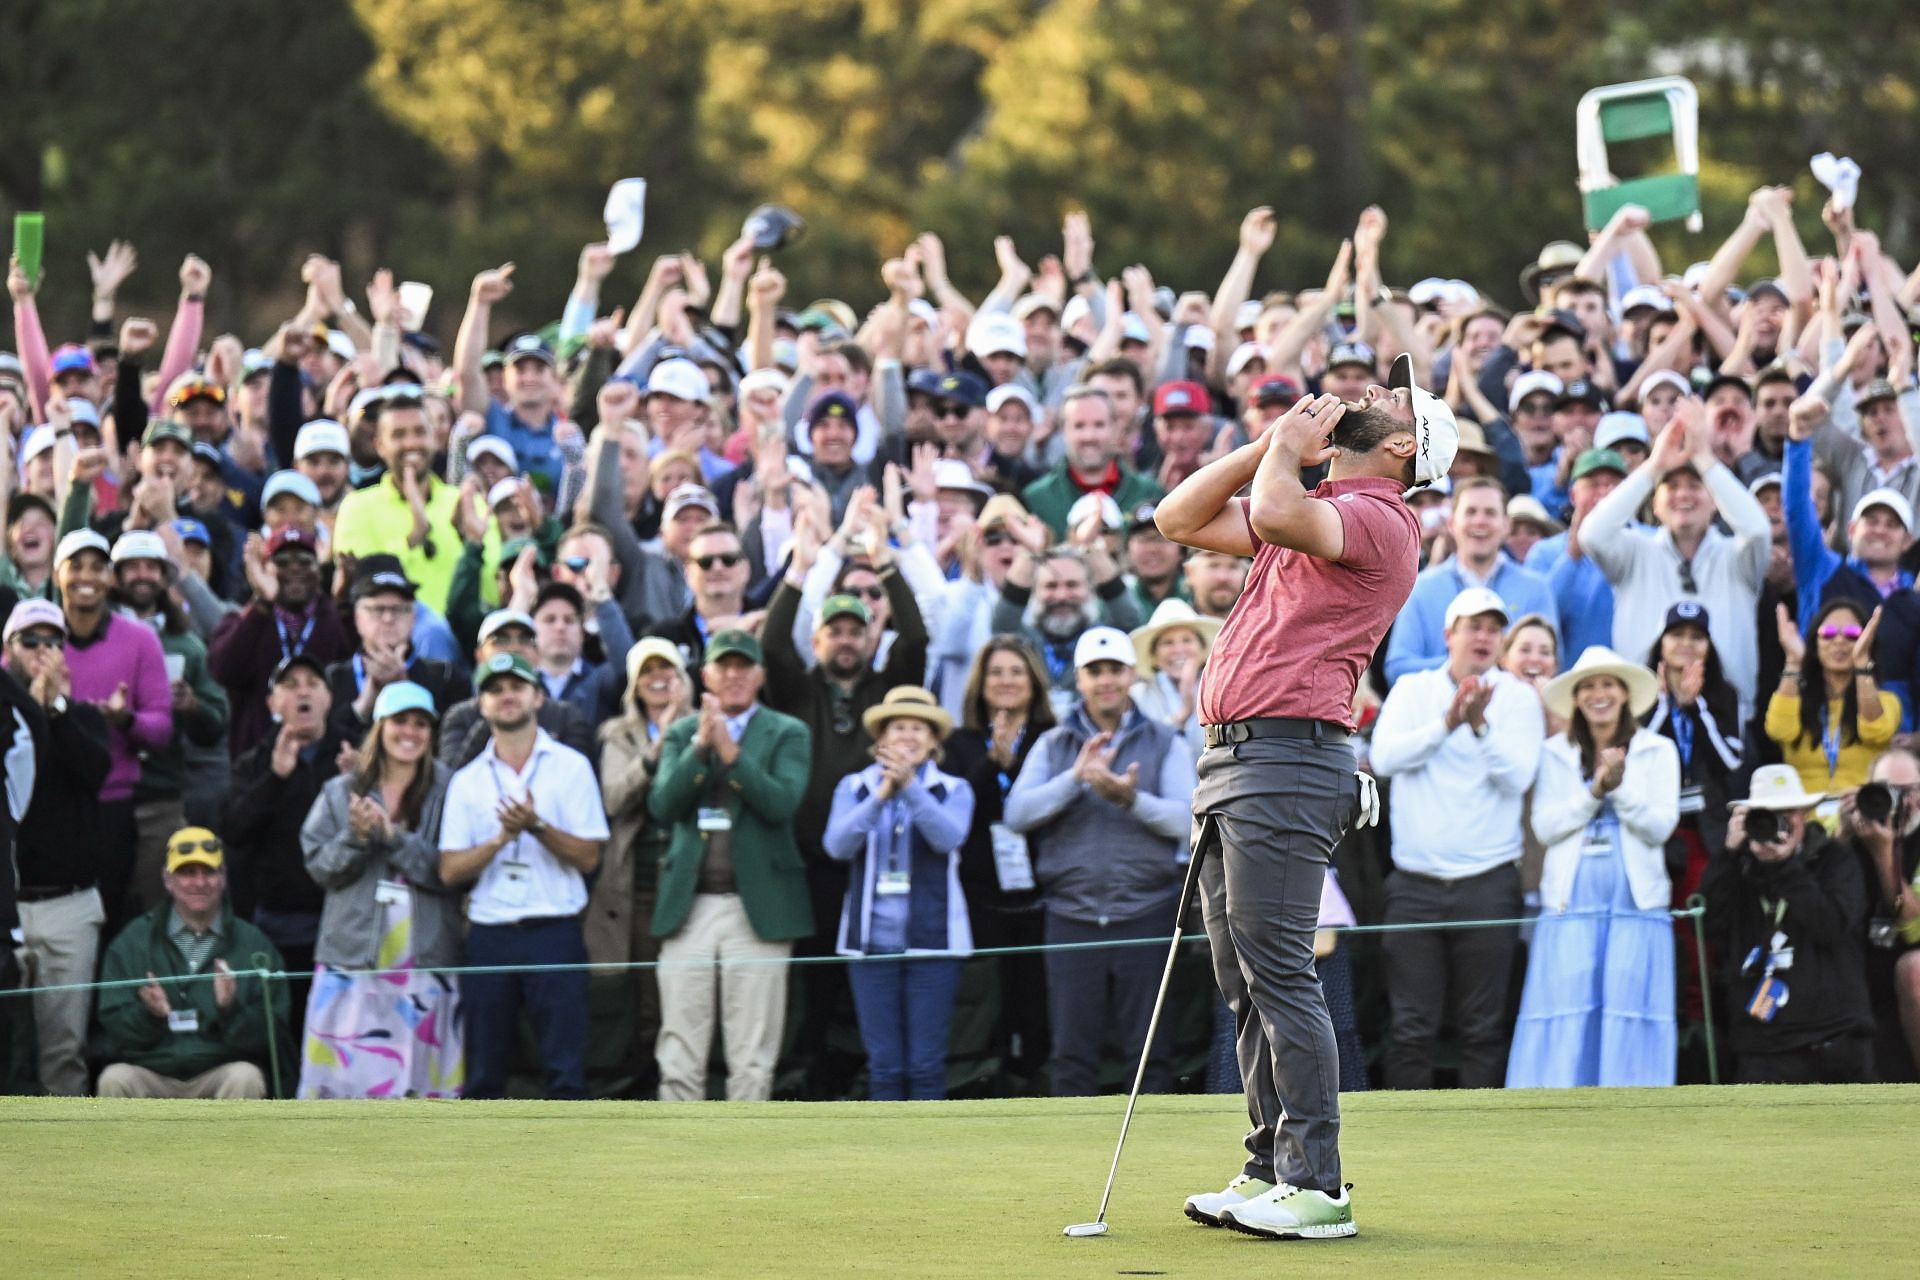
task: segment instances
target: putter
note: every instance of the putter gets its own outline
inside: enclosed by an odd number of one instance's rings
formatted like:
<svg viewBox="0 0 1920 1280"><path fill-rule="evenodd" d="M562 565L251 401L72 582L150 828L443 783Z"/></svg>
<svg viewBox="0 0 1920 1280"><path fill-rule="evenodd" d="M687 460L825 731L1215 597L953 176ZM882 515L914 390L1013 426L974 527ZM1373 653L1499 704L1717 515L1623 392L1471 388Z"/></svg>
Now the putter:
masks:
<svg viewBox="0 0 1920 1280"><path fill-rule="evenodd" d="M1062 1231L1066 1237L1079 1238L1105 1235L1108 1230L1106 1218L1120 1158L1143 1083L1145 1072L1184 931L1184 924L1195 892L1207 842L1203 838L1192 854L1179 897L1173 934L1128 1101L1110 1169L1096 1219L1091 1222L1069 1225Z"/></svg>

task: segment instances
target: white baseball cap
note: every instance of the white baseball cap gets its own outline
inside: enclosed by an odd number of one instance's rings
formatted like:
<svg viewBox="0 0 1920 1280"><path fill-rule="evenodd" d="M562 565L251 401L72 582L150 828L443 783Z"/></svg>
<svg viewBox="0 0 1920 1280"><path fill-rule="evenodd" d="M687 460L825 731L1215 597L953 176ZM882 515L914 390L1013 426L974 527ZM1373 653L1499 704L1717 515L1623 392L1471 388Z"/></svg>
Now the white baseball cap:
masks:
<svg viewBox="0 0 1920 1280"><path fill-rule="evenodd" d="M1545 392L1556 398L1564 394L1565 388L1563 381L1558 376L1543 370L1533 370L1522 374L1516 379L1509 393L1509 413L1516 411L1521 403L1530 395Z"/></svg>
<svg viewBox="0 0 1920 1280"><path fill-rule="evenodd" d="M1076 670L1096 662L1109 661L1131 668L1136 666L1137 654L1127 633L1109 626L1095 626L1084 632L1075 644L1074 663Z"/></svg>
<svg viewBox="0 0 1920 1280"><path fill-rule="evenodd" d="M56 442L56 434L50 426L36 426L26 432L20 444L19 464L24 472L25 467L41 454L51 450Z"/></svg>
<svg viewBox="0 0 1920 1280"><path fill-rule="evenodd" d="M1229 378L1236 376L1253 360L1258 359L1264 362L1267 358L1265 350L1259 343L1250 341L1239 344L1230 355L1225 369Z"/></svg>
<svg viewBox="0 0 1920 1280"><path fill-rule="evenodd" d="M1476 586L1467 588L1459 593L1449 604L1445 611L1443 629L1450 630L1453 624L1460 619L1492 614L1498 615L1504 623L1510 620L1510 613L1504 601L1490 588Z"/></svg>
<svg viewBox="0 0 1920 1280"><path fill-rule="evenodd" d="M706 375L696 363L684 358L677 357L661 361L654 366L649 375L645 391L648 396L661 394L692 403L708 404L711 397L711 387Z"/></svg>
<svg viewBox="0 0 1920 1280"><path fill-rule="evenodd" d="M1618 305L1618 314L1623 317L1640 308L1650 308L1658 312L1669 313L1675 311L1672 301L1661 287L1655 284L1641 284L1629 289L1621 298Z"/></svg>
<svg viewBox="0 0 1920 1280"><path fill-rule="evenodd" d="M333 354L343 361L351 362L357 355L357 348L351 338L340 329L329 330L326 341L329 349Z"/></svg>
<svg viewBox="0 0 1920 1280"><path fill-rule="evenodd" d="M91 550L96 551L104 557L111 558L111 548L104 536L88 527L71 531L60 539L56 549L55 562L56 567L83 551Z"/></svg>
<svg viewBox="0 0 1920 1280"><path fill-rule="evenodd" d="M478 634L478 640L483 643L504 626L518 626L533 634L537 634L537 629L531 616L523 611L503 608L489 613L482 622Z"/></svg>
<svg viewBox="0 0 1920 1280"><path fill-rule="evenodd" d="M683 510L689 507L700 507L717 519L719 515L719 504L711 491L703 485L689 482L678 486L669 494L664 507L663 519L670 522Z"/></svg>
<svg viewBox="0 0 1920 1280"><path fill-rule="evenodd" d="M910 319L916 319L927 325L929 329L937 328L939 323L939 311L923 298L909 299L908 308Z"/></svg>
<svg viewBox="0 0 1920 1280"><path fill-rule="evenodd" d="M997 354L1010 354L1024 360L1028 353L1025 330L1020 321L1005 313L981 313L969 326L966 337L968 351L978 356Z"/></svg>
<svg viewBox="0 0 1920 1280"><path fill-rule="evenodd" d="M1393 389L1406 388L1409 392L1413 410L1416 442L1414 487L1430 484L1448 474L1458 450L1460 434L1452 409L1444 401L1418 386L1414 380L1412 357L1404 353L1395 359L1390 372L1388 386Z"/></svg>
<svg viewBox="0 0 1920 1280"><path fill-rule="evenodd" d="M1251 299L1240 304L1235 313L1235 330L1254 329L1264 311L1264 305L1259 299Z"/></svg>
<svg viewBox="0 0 1920 1280"><path fill-rule="evenodd" d="M1597 449L1613 448L1622 441L1631 441L1646 445L1650 443L1650 436L1644 419L1640 414L1623 411L1615 411L1603 415L1595 429L1593 447Z"/></svg>
<svg viewBox="0 0 1920 1280"><path fill-rule="evenodd" d="M1858 521L1871 507L1882 506L1893 512L1910 535L1914 528L1914 513L1911 503L1903 494L1892 488L1880 487L1865 494L1855 503L1848 524Z"/></svg>
<svg viewBox="0 0 1920 1280"><path fill-rule="evenodd" d="M783 396L789 388L790 382L786 374L776 368L769 367L752 371L741 379L738 390L743 397L763 389L770 389Z"/></svg>
<svg viewBox="0 0 1920 1280"><path fill-rule="evenodd" d="M350 441L348 433L344 426L335 420L322 418L309 421L301 427L296 437L294 452L294 462L319 453L333 453L345 458L350 458Z"/></svg>
<svg viewBox="0 0 1920 1280"><path fill-rule="evenodd" d="M1663 369L1652 373L1640 385L1639 396L1643 404L1655 387L1662 385L1670 385L1676 388L1682 396L1692 395L1693 389L1691 382L1683 375L1676 371Z"/></svg>
<svg viewBox="0 0 1920 1280"><path fill-rule="evenodd" d="M1023 321L1036 312L1042 310L1057 313L1058 308L1052 298L1047 295L1036 292L1029 292L1021 297L1012 307L1012 313L1015 318Z"/></svg>
<svg viewBox="0 0 1920 1280"><path fill-rule="evenodd" d="M510 442L499 436L487 434L475 438L467 445L466 458L468 466L474 466L481 457L492 457L507 467L510 472L519 472L517 455Z"/></svg>
<svg viewBox="0 0 1920 1280"><path fill-rule="evenodd" d="M519 490L520 480L514 475L499 480L489 491L487 497L487 506L489 510L514 497Z"/></svg>
<svg viewBox="0 0 1920 1280"><path fill-rule="evenodd" d="M111 562L116 565L131 560L156 560L165 563L171 563L165 544L158 534L149 530L137 529L123 532L113 545L110 555Z"/></svg>
<svg viewBox="0 0 1920 1280"><path fill-rule="evenodd" d="M1061 325L1064 330L1074 329L1082 320L1091 318L1091 305L1083 295L1075 294L1066 303L1061 315Z"/></svg>
<svg viewBox="0 0 1920 1280"><path fill-rule="evenodd" d="M1184 332L1183 339L1184 346L1190 350L1214 351L1216 338L1212 329L1204 325L1194 324L1187 327Z"/></svg>
<svg viewBox="0 0 1920 1280"><path fill-rule="evenodd" d="M1121 342L1136 342L1144 344L1150 343L1151 335L1144 320L1135 313L1129 312L1123 316Z"/></svg>
<svg viewBox="0 0 1920 1280"><path fill-rule="evenodd" d="M976 478L971 467L961 459L939 459L933 464L936 489L967 492L982 497L992 497L994 490Z"/></svg>
<svg viewBox="0 0 1920 1280"><path fill-rule="evenodd" d="M997 413L1010 401L1018 401L1025 405L1031 418L1037 422L1041 417L1040 407L1034 396L1023 386L1012 382L993 388L987 395L986 408L989 413Z"/></svg>

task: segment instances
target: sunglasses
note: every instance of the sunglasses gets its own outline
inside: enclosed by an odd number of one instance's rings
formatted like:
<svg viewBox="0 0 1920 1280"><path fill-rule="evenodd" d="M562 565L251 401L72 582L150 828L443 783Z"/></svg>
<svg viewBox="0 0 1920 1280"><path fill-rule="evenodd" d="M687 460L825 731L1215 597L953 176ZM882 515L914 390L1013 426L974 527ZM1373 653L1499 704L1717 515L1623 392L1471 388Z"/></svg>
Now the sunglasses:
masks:
<svg viewBox="0 0 1920 1280"><path fill-rule="evenodd" d="M997 547L1005 545L1012 541L1011 536L1003 530L995 529L984 534L982 538L983 545L987 547Z"/></svg>
<svg viewBox="0 0 1920 1280"><path fill-rule="evenodd" d="M1823 639L1833 639L1843 637L1849 639L1858 639L1862 633L1862 628L1857 625L1826 624L1819 628L1819 636Z"/></svg>
<svg viewBox="0 0 1920 1280"><path fill-rule="evenodd" d="M226 397L226 390L223 386L202 380L196 380L182 386L169 399L169 405L177 407L192 399L203 398L211 400L217 404L224 404Z"/></svg>
<svg viewBox="0 0 1920 1280"><path fill-rule="evenodd" d="M590 559L584 556L570 556L563 559L561 563L572 572L583 572L589 567Z"/></svg>
<svg viewBox="0 0 1920 1280"><path fill-rule="evenodd" d="M60 637L35 635L30 633L22 633L14 637L14 643L24 650L33 651L43 648L59 648L64 646L64 639Z"/></svg>
<svg viewBox="0 0 1920 1280"><path fill-rule="evenodd" d="M745 559L741 553L718 553L695 557L693 562L704 571L709 571L716 567L727 568L735 567Z"/></svg>
<svg viewBox="0 0 1920 1280"><path fill-rule="evenodd" d="M849 586L842 588L846 593L872 600L878 600L884 598L885 592L878 584L872 585L855 587Z"/></svg>
<svg viewBox="0 0 1920 1280"><path fill-rule="evenodd" d="M938 419L956 418L963 419L969 414L969 407L963 404L948 402L935 407L932 414Z"/></svg>
<svg viewBox="0 0 1920 1280"><path fill-rule="evenodd" d="M218 854L224 850L222 844L217 838L201 841L187 841L169 845L167 851L177 856L186 856L199 852Z"/></svg>

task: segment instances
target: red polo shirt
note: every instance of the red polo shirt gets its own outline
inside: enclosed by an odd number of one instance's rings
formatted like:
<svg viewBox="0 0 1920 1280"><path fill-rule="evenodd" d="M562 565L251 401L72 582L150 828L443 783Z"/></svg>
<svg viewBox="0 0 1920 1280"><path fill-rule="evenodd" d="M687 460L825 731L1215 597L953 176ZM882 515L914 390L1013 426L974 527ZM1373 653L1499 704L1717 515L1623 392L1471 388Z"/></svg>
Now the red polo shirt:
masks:
<svg viewBox="0 0 1920 1280"><path fill-rule="evenodd" d="M1200 719L1213 725L1263 716L1326 720L1355 729L1352 706L1357 684L1413 587L1418 567L1419 525L1401 496L1403 485L1388 478L1362 477L1321 483L1312 497L1330 502L1341 517L1344 533L1344 556L1336 562L1260 541L1246 588L1217 637L1204 671L1199 696ZM1251 531L1248 499L1236 499Z"/></svg>

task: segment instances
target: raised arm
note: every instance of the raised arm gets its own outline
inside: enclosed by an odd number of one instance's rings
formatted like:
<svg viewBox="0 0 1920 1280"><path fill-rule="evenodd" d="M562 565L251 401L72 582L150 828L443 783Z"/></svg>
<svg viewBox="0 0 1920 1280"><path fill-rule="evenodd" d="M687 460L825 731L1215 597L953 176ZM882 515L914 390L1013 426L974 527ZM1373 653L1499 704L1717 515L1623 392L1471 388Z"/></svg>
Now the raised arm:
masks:
<svg viewBox="0 0 1920 1280"><path fill-rule="evenodd" d="M482 361L486 348L492 307L511 293L514 264L509 262L498 268L480 272L472 281L469 304L456 336L453 364L458 380L461 409L486 414L490 401Z"/></svg>
<svg viewBox="0 0 1920 1280"><path fill-rule="evenodd" d="M1263 436L1198 469L1174 488L1155 508L1154 521L1163 536L1184 546L1244 557L1254 556L1257 547L1245 508L1235 496L1253 482L1269 443Z"/></svg>
<svg viewBox="0 0 1920 1280"><path fill-rule="evenodd" d="M1271 248L1277 233L1277 222L1272 207L1261 206L1246 213L1240 227L1238 249L1213 298L1209 320L1216 337L1214 350L1207 363L1210 377L1223 378L1226 362L1237 343L1236 319L1239 308L1250 298L1254 279L1260 261Z"/></svg>

